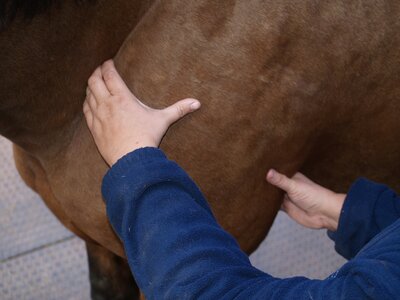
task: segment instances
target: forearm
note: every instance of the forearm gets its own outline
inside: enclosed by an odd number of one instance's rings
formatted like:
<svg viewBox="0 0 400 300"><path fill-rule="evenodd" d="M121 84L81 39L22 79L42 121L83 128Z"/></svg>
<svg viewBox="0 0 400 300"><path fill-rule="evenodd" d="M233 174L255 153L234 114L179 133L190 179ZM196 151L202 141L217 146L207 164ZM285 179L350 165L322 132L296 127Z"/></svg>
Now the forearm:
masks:
<svg viewBox="0 0 400 300"><path fill-rule="evenodd" d="M125 157L112 168L103 181L103 193L107 203L107 211L111 222L117 233L123 241L130 266L139 286L150 299L177 299L189 294L191 298L220 299L243 290L254 280L274 280L269 276L252 267L246 255L242 252L233 238L218 225L201 193L183 170L173 163L163 158L161 153L151 149L141 149ZM152 151L153 158L143 157Z"/></svg>

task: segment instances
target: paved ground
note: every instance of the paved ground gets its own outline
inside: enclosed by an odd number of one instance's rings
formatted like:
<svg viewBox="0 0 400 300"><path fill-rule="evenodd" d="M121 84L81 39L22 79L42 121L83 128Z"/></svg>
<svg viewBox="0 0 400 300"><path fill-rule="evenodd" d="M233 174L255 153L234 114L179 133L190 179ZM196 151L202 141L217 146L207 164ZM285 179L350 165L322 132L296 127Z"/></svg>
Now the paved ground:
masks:
<svg viewBox="0 0 400 300"><path fill-rule="evenodd" d="M14 167L11 154L11 144L0 136L0 294L0 300L45 300L49 299L65 300L69 299L84 300L90 299L87 263L87 258L83 242L63 227L48 210L39 197L23 184ZM267 239L251 257L252 262L259 268L277 277L296 276L300 275L315 278L324 278L345 262L334 252L332 243L327 237L325 231L312 231L300 227L283 214L279 214Z"/></svg>

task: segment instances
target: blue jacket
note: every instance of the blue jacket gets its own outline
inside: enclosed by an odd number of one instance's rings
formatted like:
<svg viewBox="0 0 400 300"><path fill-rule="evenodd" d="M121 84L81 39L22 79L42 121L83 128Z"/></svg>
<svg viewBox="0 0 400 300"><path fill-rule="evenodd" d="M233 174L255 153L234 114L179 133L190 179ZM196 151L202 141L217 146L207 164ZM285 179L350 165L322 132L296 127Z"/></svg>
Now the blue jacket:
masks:
<svg viewBox="0 0 400 300"><path fill-rule="evenodd" d="M123 242L130 267L140 288L148 299L297 299L400 299L400 200L393 191L383 185L376 184L365 179L360 179L353 184L346 198L340 218L337 232L328 234L335 242L336 250L350 260L333 274L324 280L313 280L303 277L279 279L261 271L252 266L246 254L241 251L235 239L218 225L204 197L195 184L177 164L167 159L161 150L154 148L143 148L132 152L120 159L108 172L103 179L102 192L106 202L109 219L114 229Z"/></svg>

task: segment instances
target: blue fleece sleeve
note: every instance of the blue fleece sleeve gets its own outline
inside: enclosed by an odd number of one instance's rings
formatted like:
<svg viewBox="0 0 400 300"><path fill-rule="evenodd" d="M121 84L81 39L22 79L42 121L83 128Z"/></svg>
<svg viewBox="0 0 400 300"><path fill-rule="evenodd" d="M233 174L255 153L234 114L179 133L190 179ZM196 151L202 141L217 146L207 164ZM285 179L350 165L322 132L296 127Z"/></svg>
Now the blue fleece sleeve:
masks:
<svg viewBox="0 0 400 300"><path fill-rule="evenodd" d="M400 199L393 190L384 185L372 182L364 178L359 178L351 187L345 199L339 220L338 228L336 232L332 232L328 231L328 235L335 243L335 248L338 253L348 259L354 257L373 237L400 218Z"/></svg>
<svg viewBox="0 0 400 300"><path fill-rule="evenodd" d="M356 258L325 280L312 280L302 277L283 279L275 278L251 266L249 259L240 249L233 237L219 226L202 194L194 183L176 163L169 161L161 151L155 148L144 148L135 151L122 158L109 170L103 181L102 191L106 202L109 219L118 236L122 239L130 267L139 287L144 293L147 299L273 299L363 299L369 297L373 299L390 299L400 293L400 286L394 283L400 279L399 270L400 255L398 250L400 245L399 231L400 226L397 222L397 240L390 233L370 248L382 255L376 260L365 252L360 259Z"/></svg>

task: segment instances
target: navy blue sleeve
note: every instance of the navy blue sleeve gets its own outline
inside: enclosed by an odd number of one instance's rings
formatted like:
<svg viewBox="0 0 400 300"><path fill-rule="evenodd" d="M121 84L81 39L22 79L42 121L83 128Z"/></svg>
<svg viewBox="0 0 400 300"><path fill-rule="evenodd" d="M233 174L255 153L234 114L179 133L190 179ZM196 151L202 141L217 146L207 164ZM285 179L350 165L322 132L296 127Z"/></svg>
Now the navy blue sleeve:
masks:
<svg viewBox="0 0 400 300"><path fill-rule="evenodd" d="M347 259L354 257L373 237L400 218L400 199L393 190L384 185L370 181L364 178L359 178L351 187L345 199L339 220L337 232L328 232L328 236L335 241L335 248L337 252Z"/></svg>
<svg viewBox="0 0 400 300"><path fill-rule="evenodd" d="M130 267L139 287L144 293L147 299L272 299L391 299L400 293L399 279L400 247L400 223L396 224L395 237L390 233L379 241L371 248L381 254L378 261L365 252L360 260L356 258L325 280L312 280L302 277L279 279L262 272L252 266L246 254L242 252L233 237L218 225L204 197L190 178L176 163L169 161L161 151L155 148L142 148L127 155L121 159L109 170L103 181L102 191L106 202L108 216L113 227L123 242Z"/></svg>

